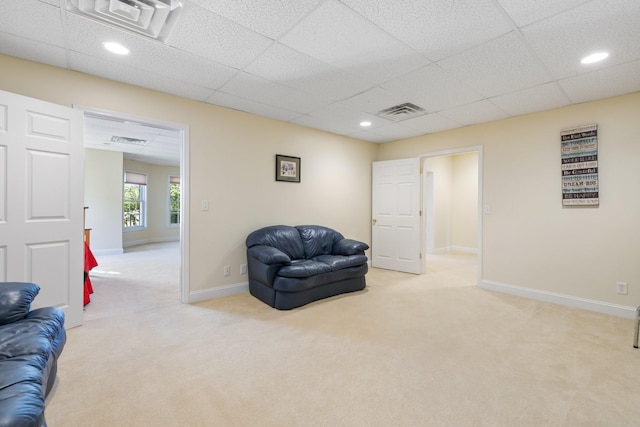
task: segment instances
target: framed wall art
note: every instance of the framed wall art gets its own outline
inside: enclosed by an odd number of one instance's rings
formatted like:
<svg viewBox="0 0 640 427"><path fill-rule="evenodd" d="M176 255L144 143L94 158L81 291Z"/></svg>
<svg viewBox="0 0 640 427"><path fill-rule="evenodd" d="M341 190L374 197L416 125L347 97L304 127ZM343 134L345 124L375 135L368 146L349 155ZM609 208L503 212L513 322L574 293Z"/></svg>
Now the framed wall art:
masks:
<svg viewBox="0 0 640 427"><path fill-rule="evenodd" d="M599 201L598 141L597 125L593 124L564 130L561 132L562 196L562 206L587 206L598 207Z"/></svg>
<svg viewBox="0 0 640 427"><path fill-rule="evenodd" d="M301 178L300 172L301 159L297 157L276 154L276 163L275 167L276 181L295 182L300 184Z"/></svg>

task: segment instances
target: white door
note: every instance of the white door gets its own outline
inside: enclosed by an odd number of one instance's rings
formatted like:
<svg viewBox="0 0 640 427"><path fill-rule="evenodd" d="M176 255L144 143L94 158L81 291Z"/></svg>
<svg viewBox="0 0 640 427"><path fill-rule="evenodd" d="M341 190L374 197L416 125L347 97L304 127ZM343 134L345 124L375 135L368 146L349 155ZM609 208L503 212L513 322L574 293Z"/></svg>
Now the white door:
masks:
<svg viewBox="0 0 640 427"><path fill-rule="evenodd" d="M372 221L372 266L387 269L417 274L422 274L423 266L420 250L421 235L420 204L421 187L420 170L420 159L416 158L377 162L373 162Z"/></svg>
<svg viewBox="0 0 640 427"><path fill-rule="evenodd" d="M41 290L32 305L32 309L45 306L57 306L65 311L67 329L82 324L84 250L82 217L83 211L83 120L82 113L73 109L6 92L0 90L0 281L31 282L38 284Z"/></svg>

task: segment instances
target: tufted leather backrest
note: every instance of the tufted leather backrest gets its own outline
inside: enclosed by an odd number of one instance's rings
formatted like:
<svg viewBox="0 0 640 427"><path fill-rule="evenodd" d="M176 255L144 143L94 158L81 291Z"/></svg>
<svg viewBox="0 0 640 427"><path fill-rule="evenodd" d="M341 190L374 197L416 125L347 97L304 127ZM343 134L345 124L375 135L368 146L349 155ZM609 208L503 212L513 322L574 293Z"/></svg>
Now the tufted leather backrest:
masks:
<svg viewBox="0 0 640 427"><path fill-rule="evenodd" d="M310 259L320 255L331 255L333 247L335 242L344 238L342 234L330 228L316 225L302 225L296 227L300 234L306 258Z"/></svg>
<svg viewBox="0 0 640 427"><path fill-rule="evenodd" d="M253 232L247 237L246 242L247 248L259 245L271 246L276 248L288 255L292 259L301 259L305 258L305 253L302 241L298 230L294 227L282 225L275 225L262 228Z"/></svg>

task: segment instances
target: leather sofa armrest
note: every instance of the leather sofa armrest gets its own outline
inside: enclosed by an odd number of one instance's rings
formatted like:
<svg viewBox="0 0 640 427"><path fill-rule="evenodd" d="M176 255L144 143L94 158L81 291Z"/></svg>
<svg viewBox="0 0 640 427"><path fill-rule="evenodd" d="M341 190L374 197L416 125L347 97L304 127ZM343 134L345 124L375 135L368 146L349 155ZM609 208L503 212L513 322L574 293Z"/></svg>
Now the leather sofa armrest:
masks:
<svg viewBox="0 0 640 427"><path fill-rule="evenodd" d="M0 325L12 323L25 318L30 310L30 305L40 291L40 287L34 283L14 282L0 282Z"/></svg>
<svg viewBox="0 0 640 427"><path fill-rule="evenodd" d="M252 257L265 264L271 265L272 264L279 264L290 265L291 261L290 257L283 252L276 248L269 246L259 245L248 248L248 256Z"/></svg>
<svg viewBox="0 0 640 427"><path fill-rule="evenodd" d="M369 249L369 245L363 242L358 241L351 239L341 239L336 242L333 247L333 254L338 255L343 255L347 256L361 254L366 250Z"/></svg>

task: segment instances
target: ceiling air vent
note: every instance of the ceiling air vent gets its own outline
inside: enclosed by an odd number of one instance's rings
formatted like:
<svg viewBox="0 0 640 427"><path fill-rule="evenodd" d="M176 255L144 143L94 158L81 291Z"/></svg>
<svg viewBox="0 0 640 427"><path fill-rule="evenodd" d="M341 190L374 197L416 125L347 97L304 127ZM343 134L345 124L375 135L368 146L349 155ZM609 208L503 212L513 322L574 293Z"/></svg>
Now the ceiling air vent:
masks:
<svg viewBox="0 0 640 427"><path fill-rule="evenodd" d="M167 40L183 8L182 3L178 0L67 0L67 10L77 14L90 17L97 20L118 26L162 41Z"/></svg>
<svg viewBox="0 0 640 427"><path fill-rule="evenodd" d="M417 117L426 114L426 112L423 108L416 105L412 103L407 102L402 104L391 107L378 112L378 116L397 122L411 118Z"/></svg>
<svg viewBox="0 0 640 427"><path fill-rule="evenodd" d="M111 142L112 142L137 145L142 146L146 146L149 142L146 140L133 138L120 136L112 136L111 138Z"/></svg>

